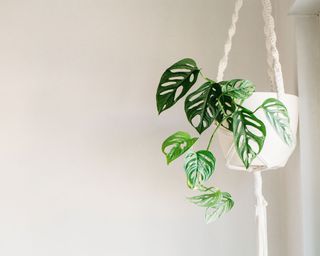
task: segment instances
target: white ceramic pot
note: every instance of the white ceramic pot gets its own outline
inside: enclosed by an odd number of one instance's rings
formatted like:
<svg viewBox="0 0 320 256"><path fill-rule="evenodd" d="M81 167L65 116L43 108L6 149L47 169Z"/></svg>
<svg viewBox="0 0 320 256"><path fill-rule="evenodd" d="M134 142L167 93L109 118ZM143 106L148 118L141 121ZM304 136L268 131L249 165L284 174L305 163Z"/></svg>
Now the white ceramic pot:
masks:
<svg viewBox="0 0 320 256"><path fill-rule="evenodd" d="M295 141L293 146L289 147L281 140L267 119L262 109L255 113L257 117L263 121L266 126L266 130L267 134L263 149L257 157L253 161L249 170L249 171L258 170L276 169L285 166L295 147ZM233 134L225 128L219 130L218 135L221 148L226 159L226 166L231 169L238 170L246 170L236 151L233 141ZM287 107L290 119L290 126L295 138L297 132L298 122L298 97L290 94L285 94L281 100L285 105ZM258 106L262 104L265 99L270 98L277 98L277 93L271 92L255 92L251 97L244 102L243 106L251 110L255 110Z"/></svg>

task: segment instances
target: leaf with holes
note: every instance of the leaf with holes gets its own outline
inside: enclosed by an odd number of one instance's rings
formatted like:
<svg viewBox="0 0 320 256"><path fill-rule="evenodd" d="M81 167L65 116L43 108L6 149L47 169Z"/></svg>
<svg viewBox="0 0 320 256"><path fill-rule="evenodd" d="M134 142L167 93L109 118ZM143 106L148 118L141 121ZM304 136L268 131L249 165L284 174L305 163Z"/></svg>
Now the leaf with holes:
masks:
<svg viewBox="0 0 320 256"><path fill-rule="evenodd" d="M289 146L293 144L293 135L290 126L290 122L289 115L287 109L284 104L280 101L274 98L270 98L266 100L265 100L261 106L262 110L263 109L268 120L275 130L281 139Z"/></svg>
<svg viewBox="0 0 320 256"><path fill-rule="evenodd" d="M225 192L221 192L221 200L215 204L211 206L206 209L205 219L207 223L213 222L214 221L221 217L221 216L229 211L233 208L234 204L234 202L230 194Z"/></svg>
<svg viewBox="0 0 320 256"><path fill-rule="evenodd" d="M214 171L215 165L215 158L211 152L206 150L201 150L196 152L192 151L191 151L186 155L184 168L186 173L188 186L192 189L198 184L200 184L210 178Z"/></svg>
<svg viewBox="0 0 320 256"><path fill-rule="evenodd" d="M207 223L214 221L219 218L223 214L231 210L234 204L234 203L230 194L226 192L222 192L219 190L217 190L213 192L200 195L189 198L191 202L201 207L205 207L206 209L205 219Z"/></svg>
<svg viewBox="0 0 320 256"><path fill-rule="evenodd" d="M176 159L188 150L198 139L199 138L192 138L188 133L181 131L179 131L170 136L163 142L162 147L162 152L165 154L168 165L171 162Z"/></svg>
<svg viewBox="0 0 320 256"><path fill-rule="evenodd" d="M170 67L164 72L160 80L157 91L156 95L157 107L159 114L172 106L189 91L192 86L197 81L198 75L200 71L197 66L195 61L189 58L181 60Z"/></svg>
<svg viewBox="0 0 320 256"><path fill-rule="evenodd" d="M262 121L255 116L253 112L243 107L239 107L239 109L234 113L233 118L233 130L234 142L237 152L245 167L248 169L251 163L254 159L261 151L264 143L266 134L266 130L265 126Z"/></svg>
<svg viewBox="0 0 320 256"><path fill-rule="evenodd" d="M219 82L222 88L222 92L226 95L236 99L244 100L248 98L252 95L255 90L255 86L251 81L247 80L238 79L234 79L232 80Z"/></svg>
<svg viewBox="0 0 320 256"><path fill-rule="evenodd" d="M207 82L202 85L195 91L188 95L185 101L185 111L188 119L191 124L200 134L208 128L212 123L215 119L218 114L219 108L218 106L215 106L217 99L221 94L221 89L218 83L211 82Z"/></svg>

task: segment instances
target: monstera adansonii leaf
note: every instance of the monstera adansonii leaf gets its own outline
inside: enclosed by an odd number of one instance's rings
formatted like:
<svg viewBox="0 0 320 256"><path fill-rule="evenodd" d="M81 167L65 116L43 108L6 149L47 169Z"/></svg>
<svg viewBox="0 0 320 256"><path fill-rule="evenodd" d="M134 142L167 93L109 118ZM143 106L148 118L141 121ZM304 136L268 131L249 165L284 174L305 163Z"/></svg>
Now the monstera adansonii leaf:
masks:
<svg viewBox="0 0 320 256"><path fill-rule="evenodd" d="M217 219L223 214L231 210L234 204L234 203L230 194L226 192L221 192L222 191L218 190L209 193L203 194L189 198L191 202L201 207L205 207L206 209L205 219L207 223L209 223L216 220Z"/></svg>
<svg viewBox="0 0 320 256"><path fill-rule="evenodd" d="M266 133L266 129L264 123L259 119L255 116L253 112L243 107L239 106L238 110L234 113L233 118L233 130L234 142L236 150L245 167L248 169L251 163L254 159L260 152L262 150L265 139Z"/></svg>
<svg viewBox="0 0 320 256"><path fill-rule="evenodd" d="M185 111L188 119L191 124L200 134L208 128L212 123L215 119L218 114L220 107L217 103L218 98L221 94L221 89L220 85L214 82L207 82L202 85L195 91L188 95L185 101Z"/></svg>
<svg viewBox="0 0 320 256"><path fill-rule="evenodd" d="M168 164L186 152L198 139L199 138L192 138L188 133L181 131L179 131L170 136L163 142L162 147L162 152L164 153L166 157L167 163Z"/></svg>
<svg viewBox="0 0 320 256"><path fill-rule="evenodd" d="M157 107L159 114L172 106L189 91L192 86L196 81L198 77L200 71L197 66L195 61L189 58L186 58L174 64L165 71L162 76L159 83L156 95Z"/></svg>
<svg viewBox="0 0 320 256"><path fill-rule="evenodd" d="M274 98L270 98L266 100L265 100L261 106L265 113L266 117L277 133L284 143L285 142L290 147L293 143L293 135L290 126L290 122L289 115L287 109L284 104L280 101Z"/></svg>
<svg viewBox="0 0 320 256"><path fill-rule="evenodd" d="M213 173L215 166L215 158L211 152L206 150L201 150L196 152L192 151L191 151L186 155L185 159L185 163L184 167L187 178L187 183L189 187L189 188L194 189L198 183L199 184L209 179Z"/></svg>
<svg viewBox="0 0 320 256"><path fill-rule="evenodd" d="M236 99L244 100L248 98L252 95L255 90L255 86L252 82L248 80L239 79L236 79L232 80L219 82L222 88L222 92L226 95Z"/></svg>

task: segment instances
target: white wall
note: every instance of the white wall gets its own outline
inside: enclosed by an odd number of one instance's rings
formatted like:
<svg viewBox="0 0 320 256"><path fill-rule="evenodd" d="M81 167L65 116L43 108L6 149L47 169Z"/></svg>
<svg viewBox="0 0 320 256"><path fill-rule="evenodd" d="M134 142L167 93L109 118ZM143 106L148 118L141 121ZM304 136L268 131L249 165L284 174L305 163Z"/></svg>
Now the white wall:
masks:
<svg viewBox="0 0 320 256"><path fill-rule="evenodd" d="M282 187L280 191L282 194L282 227L283 241L285 248L285 255L294 256L303 256L302 213L301 179L300 158L300 149L299 138L301 137L298 133L298 145L294 153L286 167L281 171L282 175ZM278 46L280 54L286 90L290 93L297 94L297 71L296 42L296 30L295 17L291 15L287 15L292 4L292 0L282 0L280 1L275 1L274 9L275 13L278 36ZM299 104L301 103L301 99L299 99Z"/></svg>
<svg viewBox="0 0 320 256"><path fill-rule="evenodd" d="M195 58L208 76L214 77L229 24L234 1L152 0L119 1L91 0L30 1L0 1L0 173L0 256L87 255L151 255L186 256L198 254L229 256L255 256L255 238L253 176L243 173L227 171L218 147L214 149L218 162L214 183L234 196L236 204L232 212L210 226L203 223L203 211L187 202L184 197L192 194L186 187L181 160L167 167L160 151L161 140L178 129L195 133L185 119L181 104L159 117L156 113L155 92L161 72L175 61L186 56ZM253 80L260 90L268 90L260 2L255 0L247 0L243 10L226 78L244 77ZM274 171L264 174L266 198L269 202L269 226L270 256L287 256L286 233L286 201L283 172ZM289 166L295 171L297 160L292 158ZM291 84L288 91L295 92L295 84Z"/></svg>
<svg viewBox="0 0 320 256"><path fill-rule="evenodd" d="M311 16L301 16L296 18L297 28L297 43L298 73L299 90L301 106L300 108L301 136L301 177L302 195L303 229L304 255L313 256L319 255L320 251L319 239L320 233L320 220L319 216L320 212L320 192L318 183L320 179L318 161L320 153L319 146L320 141L318 128L320 125L320 91L318 82L320 78L319 70L320 66L320 24L318 16L313 15Z"/></svg>

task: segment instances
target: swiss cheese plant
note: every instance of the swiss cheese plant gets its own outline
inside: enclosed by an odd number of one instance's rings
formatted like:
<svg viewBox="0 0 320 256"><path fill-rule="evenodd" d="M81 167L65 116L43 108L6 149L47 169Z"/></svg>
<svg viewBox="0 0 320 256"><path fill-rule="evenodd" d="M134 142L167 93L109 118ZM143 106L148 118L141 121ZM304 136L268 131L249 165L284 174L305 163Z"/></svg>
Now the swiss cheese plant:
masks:
<svg viewBox="0 0 320 256"><path fill-rule="evenodd" d="M170 66L161 76L156 95L157 110L159 114L170 108L185 96L184 107L187 119L199 135L213 126L212 134L208 140L207 148L194 151L194 147L199 138L182 131L178 131L167 138L162 145L162 150L168 164L185 154L184 165L187 187L200 193L190 198L191 202L206 209L205 218L206 222L214 221L233 207L234 202L230 194L222 191L214 186L206 186L207 181L212 177L215 170L216 160L210 149L211 144L218 129L226 129L233 133L235 149L246 169L249 169L252 162L263 149L266 136L266 125L254 114L259 110L263 111L270 123L285 144L289 146L293 143L293 137L290 128L288 110L282 102L274 98L266 99L255 111L246 108L241 104L250 97L255 90L255 86L251 81L242 79L235 79L227 81L214 81L204 76L193 59L185 58ZM204 82L197 87L195 86L200 76Z"/></svg>

